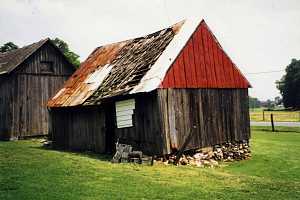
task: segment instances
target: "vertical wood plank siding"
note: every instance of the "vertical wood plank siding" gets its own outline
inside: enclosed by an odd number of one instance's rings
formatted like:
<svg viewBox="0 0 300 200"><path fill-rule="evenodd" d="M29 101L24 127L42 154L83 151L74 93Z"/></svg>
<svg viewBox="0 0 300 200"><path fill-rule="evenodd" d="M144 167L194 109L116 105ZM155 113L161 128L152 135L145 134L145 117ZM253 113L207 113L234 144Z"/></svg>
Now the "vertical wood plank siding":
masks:
<svg viewBox="0 0 300 200"><path fill-rule="evenodd" d="M226 142L230 142L246 140L250 139L248 101L248 93L247 89L158 89L158 94L160 109L160 116L163 120L162 129L166 141L164 151L170 153L170 150L179 148L184 142L184 140L191 130L194 132L192 141L188 146L188 148L196 148L209 146L219 144Z"/></svg>
<svg viewBox="0 0 300 200"><path fill-rule="evenodd" d="M226 142L230 142L246 140L250 139L248 104L248 93L247 89L160 89L156 92L148 93L128 97L135 98L136 103L133 118L133 127L121 128L117 128L116 123L114 101L119 100L126 99L126 97L111 100L96 107L60 108L50 110L51 119L50 128L54 140L57 145L64 148L79 150L90 150L102 153L106 151L109 144L110 150L114 150L112 144L118 140L122 143L130 144L148 154L167 154L178 148L183 144L186 137L193 130L193 139L187 148L196 148L205 147Z"/></svg>
<svg viewBox="0 0 300 200"><path fill-rule="evenodd" d="M161 154L164 143L163 144L164 139L161 133L161 122L159 112L157 95L156 91L151 93L141 95L137 95L135 98L136 103L134 113L133 120L134 126L126 128L115 128L115 138L124 143L130 144L146 153L150 154Z"/></svg>
<svg viewBox="0 0 300 200"><path fill-rule="evenodd" d="M10 77L4 76L3 75L0 79L0 139L9 139L10 137L10 128L12 123L11 118L12 120L11 114L12 116L11 108L12 110L12 104L11 100L12 96L12 91L10 88L10 83L9 85Z"/></svg>
<svg viewBox="0 0 300 200"><path fill-rule="evenodd" d="M56 146L61 148L75 150L89 150L101 153L105 152L106 145L105 142L106 141L105 134L105 113L103 109L96 107L86 107L82 108L67 108L53 109L49 111L50 119L49 134L52 138Z"/></svg>
<svg viewBox="0 0 300 200"><path fill-rule="evenodd" d="M6 79L0 83L0 120L0 140L2 138L1 134L5 134L8 138L30 136L48 134L48 115L46 106L47 100L56 93L67 79L74 71L73 67L69 65L63 56L49 44L45 44L28 59L19 66L16 71L11 72ZM53 73L43 73L41 70L41 61L49 61L53 62Z"/></svg>
<svg viewBox="0 0 300 200"><path fill-rule="evenodd" d="M142 150L144 153L153 154L161 154L164 143L164 139L161 133L161 123L158 111L158 101L156 93L146 93L148 94L139 95L129 98L135 98L136 103L133 118L133 127L117 128L115 114L115 100L104 103L99 106L91 108L87 107L71 108L61 108L53 109L49 112L51 120L49 128L54 141L57 146L64 148L79 150L91 150L102 153L108 150L109 151L114 150L114 146L109 147L106 145L115 145L113 144L108 144L110 139L105 137L111 137L112 141L116 142L118 139L120 143L132 144L134 148Z"/></svg>

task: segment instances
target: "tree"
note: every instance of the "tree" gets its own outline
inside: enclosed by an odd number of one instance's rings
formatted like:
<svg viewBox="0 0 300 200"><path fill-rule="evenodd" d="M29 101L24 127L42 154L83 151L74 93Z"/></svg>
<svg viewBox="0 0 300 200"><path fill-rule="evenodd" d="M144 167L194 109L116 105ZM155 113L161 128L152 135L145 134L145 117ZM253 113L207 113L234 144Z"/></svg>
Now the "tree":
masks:
<svg viewBox="0 0 300 200"><path fill-rule="evenodd" d="M251 97L249 97L249 108L257 108L261 106L260 103L260 102L257 98Z"/></svg>
<svg viewBox="0 0 300 200"><path fill-rule="evenodd" d="M78 55L69 49L69 48L68 44L64 41L58 38L56 38L51 40L63 53L72 64L78 68L80 64L79 55Z"/></svg>
<svg viewBox="0 0 300 200"><path fill-rule="evenodd" d="M290 107L296 109L300 109L300 60L292 59L291 63L286 67L286 73L281 79L281 80L276 82L277 84L277 88L279 89L282 96L282 100L285 107L288 108Z"/></svg>
<svg viewBox="0 0 300 200"><path fill-rule="evenodd" d="M12 50L18 49L19 47L12 42L8 42L6 43L0 47L0 51L1 53L8 52Z"/></svg>
<svg viewBox="0 0 300 200"><path fill-rule="evenodd" d="M275 106L275 102L269 99L266 101L266 106L268 110L273 110Z"/></svg>
<svg viewBox="0 0 300 200"><path fill-rule="evenodd" d="M274 99L275 105L277 106L282 104L282 98L278 96L277 95Z"/></svg>

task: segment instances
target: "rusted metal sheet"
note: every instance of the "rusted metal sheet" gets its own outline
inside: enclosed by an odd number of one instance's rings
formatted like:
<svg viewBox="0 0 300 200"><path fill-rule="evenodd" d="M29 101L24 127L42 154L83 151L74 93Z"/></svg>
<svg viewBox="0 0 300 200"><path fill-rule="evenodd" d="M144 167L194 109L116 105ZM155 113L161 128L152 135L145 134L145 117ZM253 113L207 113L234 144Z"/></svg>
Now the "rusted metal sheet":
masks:
<svg viewBox="0 0 300 200"><path fill-rule="evenodd" d="M126 94L134 88L151 68L155 63L160 56L173 38L175 34L172 28L167 28L160 31L151 34L144 37L137 38L132 40L129 40L119 52L117 57L111 62L112 68L111 73L103 82L93 95L86 100L84 104L87 105L92 105L99 104L103 98L106 98L119 95Z"/></svg>
<svg viewBox="0 0 300 200"><path fill-rule="evenodd" d="M53 98L49 100L48 105L50 107L63 107L80 105L96 91L97 87L95 89L94 84L97 84L97 80L94 80L94 82L89 81L89 77L97 74L103 68L111 63L115 58L120 50L127 42L127 41L111 44L95 49L94 51L81 66L68 80L60 91Z"/></svg>
<svg viewBox="0 0 300 200"><path fill-rule="evenodd" d="M168 71L161 84L161 88L247 88L252 86L250 84L225 52L213 34L204 21L202 21L190 38Z"/></svg>
<svg viewBox="0 0 300 200"><path fill-rule="evenodd" d="M103 99L121 95L132 94L152 91L158 88L246 88L251 87L249 83L226 54L204 21L190 21L186 20L178 23L170 27L145 36L99 47L92 53L76 72L67 82L62 90L49 101L48 106L53 107L85 105L100 105Z"/></svg>
<svg viewBox="0 0 300 200"><path fill-rule="evenodd" d="M173 26L142 37L128 40L121 42L103 46L96 49L87 59L68 81L58 94L53 97L48 103L48 107L59 107L83 105L91 105L100 104L103 98L127 94L135 87L139 84L141 80L154 64L172 40L174 36L179 30L182 24L182 22ZM104 68L109 69L108 71L103 69Z"/></svg>

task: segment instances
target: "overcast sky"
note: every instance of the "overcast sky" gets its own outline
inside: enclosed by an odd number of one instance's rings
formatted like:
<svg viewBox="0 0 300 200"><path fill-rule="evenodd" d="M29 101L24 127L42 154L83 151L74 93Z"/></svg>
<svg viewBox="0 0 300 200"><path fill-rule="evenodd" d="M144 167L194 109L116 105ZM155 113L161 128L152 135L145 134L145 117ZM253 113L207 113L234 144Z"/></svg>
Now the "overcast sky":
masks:
<svg viewBox="0 0 300 200"><path fill-rule="evenodd" d="M168 26L187 17L200 17L204 18L225 50L251 83L253 87L250 91L250 95L265 100L280 95L275 85L275 81L280 79L284 71L261 74L250 74L259 72L283 70L290 62L292 58L300 59L300 0L294 0L221 0L201 0L177 0L99 0L87 0L81 1L71 0L67 1L49 0L0 0L0 45L8 41L12 41L20 46L32 43L47 37L53 38L58 37L66 41L74 52L80 55L80 60L83 61L97 46L147 34Z"/></svg>

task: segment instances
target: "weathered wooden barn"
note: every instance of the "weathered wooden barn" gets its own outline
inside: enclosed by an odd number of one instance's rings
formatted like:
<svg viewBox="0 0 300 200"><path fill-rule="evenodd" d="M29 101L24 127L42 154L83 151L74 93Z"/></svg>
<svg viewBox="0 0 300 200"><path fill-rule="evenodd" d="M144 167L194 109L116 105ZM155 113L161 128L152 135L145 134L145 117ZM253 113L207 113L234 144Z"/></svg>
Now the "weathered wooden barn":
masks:
<svg viewBox="0 0 300 200"><path fill-rule="evenodd" d="M250 84L227 55L207 25L204 21L186 20L167 28L145 36L102 46L96 48L81 66L66 83L62 89L48 102L50 113L50 133L56 146L76 150L90 150L98 152L113 151L115 141L132 145L136 148L150 154L167 154L180 148L188 134L192 131L192 141L187 145L189 149L205 147L228 142L236 142L249 139L248 89Z"/></svg>
<svg viewBox="0 0 300 200"><path fill-rule="evenodd" d="M64 82L70 77L75 70L75 67L70 63L68 61L61 51L47 38L36 43L5 53L0 53L0 139L5 139L20 138L28 136L33 136L47 134L48 132L48 120L47 101L62 87Z"/></svg>

